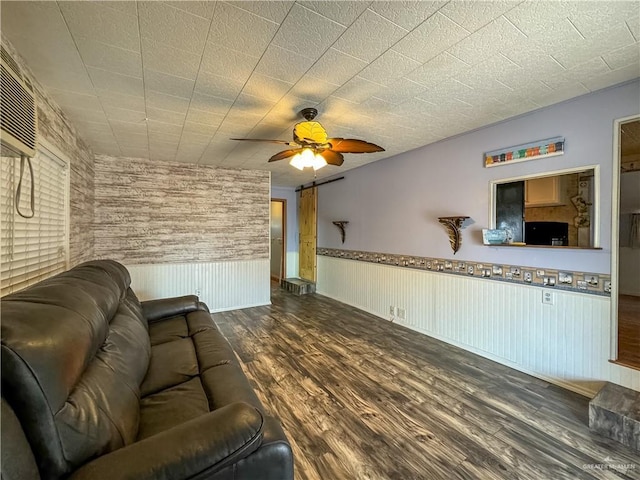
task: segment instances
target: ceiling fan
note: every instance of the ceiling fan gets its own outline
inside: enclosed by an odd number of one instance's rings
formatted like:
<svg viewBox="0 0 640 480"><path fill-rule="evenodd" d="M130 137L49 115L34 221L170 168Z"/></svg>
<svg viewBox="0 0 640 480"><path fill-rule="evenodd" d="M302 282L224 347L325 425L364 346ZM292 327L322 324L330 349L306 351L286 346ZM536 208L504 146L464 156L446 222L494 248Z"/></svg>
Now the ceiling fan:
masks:
<svg viewBox="0 0 640 480"><path fill-rule="evenodd" d="M296 124L293 131L293 142L278 140L238 138L232 138L232 140L260 142L267 142L287 145L295 148L282 151L272 156L268 161L272 162L292 157L290 164L301 170L309 166L316 170L328 164L332 165L341 166L344 161L343 153L368 153L384 151L382 147L362 140L339 138L329 138L325 129L319 122L313 121L318 112L315 108L305 108L299 112L305 120Z"/></svg>

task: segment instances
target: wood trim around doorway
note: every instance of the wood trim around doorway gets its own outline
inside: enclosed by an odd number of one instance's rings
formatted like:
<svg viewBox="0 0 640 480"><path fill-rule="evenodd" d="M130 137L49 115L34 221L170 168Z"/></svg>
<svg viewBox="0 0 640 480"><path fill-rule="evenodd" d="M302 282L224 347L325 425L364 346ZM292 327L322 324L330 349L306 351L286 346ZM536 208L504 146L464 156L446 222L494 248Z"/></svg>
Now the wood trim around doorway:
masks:
<svg viewBox="0 0 640 480"><path fill-rule="evenodd" d="M287 200L282 198L271 198L269 202L278 202L282 203L282 224L282 234L283 238L282 245L282 278L287 278L286 269L286 263L287 241ZM272 280L278 281L278 278L272 275L271 276Z"/></svg>

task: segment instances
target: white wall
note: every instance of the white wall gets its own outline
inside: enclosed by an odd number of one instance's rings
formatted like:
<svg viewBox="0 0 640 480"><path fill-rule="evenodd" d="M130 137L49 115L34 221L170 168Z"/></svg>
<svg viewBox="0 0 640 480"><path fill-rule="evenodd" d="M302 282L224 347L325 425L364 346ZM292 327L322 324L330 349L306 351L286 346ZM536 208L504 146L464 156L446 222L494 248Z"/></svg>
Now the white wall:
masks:
<svg viewBox="0 0 640 480"><path fill-rule="evenodd" d="M279 187L271 186L271 198L285 199L287 201L286 228L287 232L286 241L286 277L298 277L298 271L299 267L298 258L298 195L293 188Z"/></svg>
<svg viewBox="0 0 640 480"><path fill-rule="evenodd" d="M640 80L582 97L343 173L345 180L326 185L319 192L319 247L334 248L452 259L480 263L491 263L609 274L611 270L611 233L613 120L640 113ZM517 368L587 394L593 393L599 382L608 381L640 389L640 372L610 363L611 320L609 298L556 291L557 303L550 309L542 309L542 288L440 274L435 280L430 277L436 273L397 268L398 273L378 265L364 269L364 262L318 257L318 291L383 317L387 317L389 305L406 306L412 328ZM482 245L480 230L489 225L490 205L489 183L493 180L587 165L600 165L600 236L602 250L486 247ZM565 155L484 169L483 152L555 136L565 136L566 151ZM445 230L437 221L437 216L466 215L472 218L464 230L462 248L454 257ZM344 247L331 221L339 218L349 221Z"/></svg>
<svg viewBox="0 0 640 480"><path fill-rule="evenodd" d="M541 304L542 288L518 285L477 278L323 256L319 256L317 292L389 320L389 305L404 309L406 320L394 320L412 329L588 396L593 396L606 380L640 391L640 372L608 362L611 331L609 297L555 290L554 305Z"/></svg>

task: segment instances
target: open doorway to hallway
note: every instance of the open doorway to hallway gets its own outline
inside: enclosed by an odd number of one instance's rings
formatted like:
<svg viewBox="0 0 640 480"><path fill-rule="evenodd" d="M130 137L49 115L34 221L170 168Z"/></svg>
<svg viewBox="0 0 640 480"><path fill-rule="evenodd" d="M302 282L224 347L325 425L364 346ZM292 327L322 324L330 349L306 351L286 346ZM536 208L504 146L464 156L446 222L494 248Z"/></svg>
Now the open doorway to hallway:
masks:
<svg viewBox="0 0 640 480"><path fill-rule="evenodd" d="M272 281L279 281L286 276L286 200L282 199L272 198L270 204L270 274Z"/></svg>

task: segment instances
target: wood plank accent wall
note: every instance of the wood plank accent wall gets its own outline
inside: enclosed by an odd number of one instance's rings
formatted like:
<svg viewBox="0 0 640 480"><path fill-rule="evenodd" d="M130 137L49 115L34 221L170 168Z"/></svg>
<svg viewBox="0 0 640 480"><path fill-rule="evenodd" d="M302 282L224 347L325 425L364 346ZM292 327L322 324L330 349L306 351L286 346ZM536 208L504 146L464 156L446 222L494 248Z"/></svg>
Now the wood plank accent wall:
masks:
<svg viewBox="0 0 640 480"><path fill-rule="evenodd" d="M264 259L269 259L269 223L270 175L268 171L236 170L169 162L161 162L97 155L95 163L96 208L95 249L97 258L111 258L127 264L191 263Z"/></svg>
<svg viewBox="0 0 640 480"><path fill-rule="evenodd" d="M611 330L609 297L557 290L553 305L542 305L542 287L519 285L473 277L458 276L319 255L317 292L386 319L390 319L389 306L405 309L405 319L393 318L397 322L417 331L460 347L521 371L531 374L588 396L594 395L605 380L634 389L640 389L640 371L629 369L609 362Z"/></svg>
<svg viewBox="0 0 640 480"><path fill-rule="evenodd" d="M81 138L75 128L69 121L61 109L38 82L36 78L8 40L3 35L1 39L2 44L35 88L38 113L38 135L45 139L67 156L70 163L70 204L69 251L70 267L83 262L93 259L94 251L94 237L93 233L94 213L94 154Z"/></svg>

